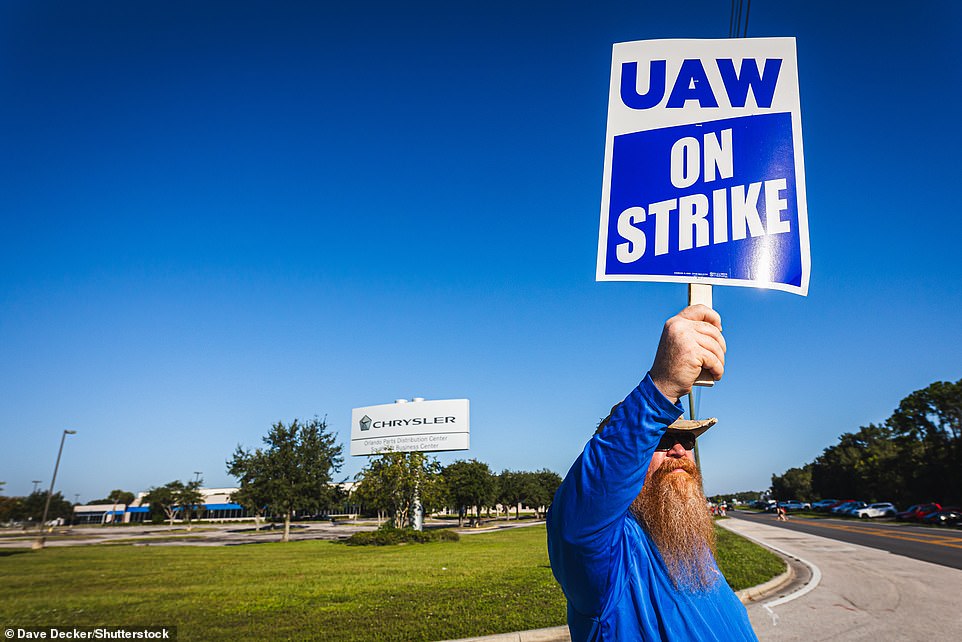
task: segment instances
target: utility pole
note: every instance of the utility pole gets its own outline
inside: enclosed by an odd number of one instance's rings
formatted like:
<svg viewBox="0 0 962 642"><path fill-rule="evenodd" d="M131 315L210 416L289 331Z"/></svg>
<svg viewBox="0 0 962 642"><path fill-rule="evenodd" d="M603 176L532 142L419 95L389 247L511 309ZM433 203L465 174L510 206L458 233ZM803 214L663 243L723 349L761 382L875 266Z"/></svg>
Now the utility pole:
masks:
<svg viewBox="0 0 962 642"><path fill-rule="evenodd" d="M44 547L45 539L43 535L43 529L46 522L53 491L61 457L66 436L76 434L76 430L64 430L62 436L61 443L59 448L51 483L48 493L42 519L39 526L39 536L31 548L39 549Z"/></svg>

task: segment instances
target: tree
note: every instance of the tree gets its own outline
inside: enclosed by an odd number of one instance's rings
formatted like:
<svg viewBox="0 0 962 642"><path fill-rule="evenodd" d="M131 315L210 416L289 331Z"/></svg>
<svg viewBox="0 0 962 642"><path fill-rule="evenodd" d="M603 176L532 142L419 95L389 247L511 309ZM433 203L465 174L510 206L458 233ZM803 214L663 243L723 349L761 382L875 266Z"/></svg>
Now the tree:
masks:
<svg viewBox="0 0 962 642"><path fill-rule="evenodd" d="M187 530L191 531L191 521L194 514L202 509L203 496L199 489L203 482L199 479L185 483L179 480L175 480L163 486L149 489L143 501L150 504L152 508L162 510L169 520L171 527L179 512L182 520L185 522Z"/></svg>
<svg viewBox="0 0 962 642"><path fill-rule="evenodd" d="M497 478L497 500L505 506L514 506L516 513L516 519L519 519L520 505L524 504L535 509L536 515L540 517L542 507L546 510L553 500L554 495L562 480L558 474L546 469L534 472L504 470Z"/></svg>
<svg viewBox="0 0 962 642"><path fill-rule="evenodd" d="M175 507L177 506L175 497L179 490L178 486L182 487L182 482L178 481L174 481L160 487L153 487L149 489L145 495L143 502L147 504L151 507L151 512L155 514L159 512L165 515L169 520L172 527L176 514Z"/></svg>
<svg viewBox="0 0 962 642"><path fill-rule="evenodd" d="M290 522L295 512L316 510L333 504L337 499L335 491L330 485L334 473L340 470L343 460L343 446L336 443L336 436L328 430L326 421L315 418L303 424L296 419L288 426L278 421L263 439L265 447L251 452L238 445L232 458L227 463L227 472L239 480L241 491L258 501L265 500L273 512L284 516L284 533L281 541L287 542L290 538Z"/></svg>
<svg viewBox="0 0 962 642"><path fill-rule="evenodd" d="M260 520L265 514L268 509L269 499L266 493L261 486L252 483L244 484L242 480L240 489L230 494L230 500L240 505L254 515L255 525L256 530L260 530Z"/></svg>
<svg viewBox="0 0 962 642"><path fill-rule="evenodd" d="M22 497L14 497L0 496L0 524L15 521L19 512L22 501Z"/></svg>
<svg viewBox="0 0 962 642"><path fill-rule="evenodd" d="M514 507L516 515L515 520L519 519L520 508L521 504L525 502L530 494L528 488L529 480L526 473L522 472L503 470L498 477L497 492L497 501L504 506L507 512L510 507Z"/></svg>
<svg viewBox="0 0 962 642"><path fill-rule="evenodd" d="M196 479L183 484L179 496L176 497L177 503L181 510L183 520L185 521L187 530L191 531L191 521L194 516L200 517L203 510L203 494L199 491L204 481L201 479Z"/></svg>
<svg viewBox="0 0 962 642"><path fill-rule="evenodd" d="M892 500L903 503L911 493L905 493L905 484L901 481L904 477L906 461L902 461L904 453L891 429L885 424L879 425L871 424L854 433L843 433L839 438L839 443L826 449L811 465L811 496L839 498L862 498L872 501Z"/></svg>
<svg viewBox="0 0 962 642"><path fill-rule="evenodd" d="M416 519L415 506L418 501L426 512L440 506L444 496L439 477L441 468L437 460L419 452L386 452L369 461L368 465L355 477L358 483L353 492L354 500L364 506L375 509L380 513L387 513L395 526L401 528L413 525Z"/></svg>
<svg viewBox="0 0 962 642"><path fill-rule="evenodd" d="M92 504L110 504L114 507L112 510L112 519L116 519L114 514L117 505L126 506L130 505L135 500L135 494L131 492L118 489L113 489L106 498L98 499L87 503Z"/></svg>
<svg viewBox="0 0 962 642"><path fill-rule="evenodd" d="M10 519L18 521L38 522L43 518L44 510L47 500L47 492L38 490L23 498L14 498L15 502L11 509ZM71 519L73 512L73 505L62 497L62 493L58 491L50 497L50 505L47 514L48 520L59 519Z"/></svg>
<svg viewBox="0 0 962 642"><path fill-rule="evenodd" d="M746 504L761 499L762 491L739 491L739 492L719 494L707 498L714 503L726 503L730 502L740 504Z"/></svg>
<svg viewBox="0 0 962 642"><path fill-rule="evenodd" d="M476 525L481 523L481 508L489 505L496 493L496 482L487 464L472 459L468 461L458 460L443 469L442 476L446 487L448 499L458 509L459 526L463 526L463 520L468 510L473 506L476 512Z"/></svg>
<svg viewBox="0 0 962 642"><path fill-rule="evenodd" d="M773 495L780 500L797 500L802 501L811 497L812 491L812 463L800 468L792 468L785 472L782 476L772 475L771 487Z"/></svg>
<svg viewBox="0 0 962 642"><path fill-rule="evenodd" d="M915 391L902 400L887 422L900 448L899 462L904 484L910 491L913 499L924 501L939 498L948 503L962 502L962 379L955 382L934 382L924 389Z"/></svg>
<svg viewBox="0 0 962 642"><path fill-rule="evenodd" d="M905 397L890 417L881 424L870 424L853 433L842 433L837 444L827 448L807 467L811 472L811 497L856 497L872 501L893 501L903 505L927 501L962 502L962 380L955 382L936 382ZM772 476L775 492L785 492L784 484L795 484L788 479L792 470L781 476Z"/></svg>
<svg viewBox="0 0 962 642"><path fill-rule="evenodd" d="M109 495L105 498L89 501L88 504L115 504L130 505L134 500L136 495L132 492L126 491L120 489L116 489L111 491Z"/></svg>
<svg viewBox="0 0 962 642"><path fill-rule="evenodd" d="M547 469L543 469L533 473L533 493L530 498L530 504L538 513L541 518L545 515L553 500L554 496L562 482L561 476L554 472ZM544 513L539 512L544 508Z"/></svg>

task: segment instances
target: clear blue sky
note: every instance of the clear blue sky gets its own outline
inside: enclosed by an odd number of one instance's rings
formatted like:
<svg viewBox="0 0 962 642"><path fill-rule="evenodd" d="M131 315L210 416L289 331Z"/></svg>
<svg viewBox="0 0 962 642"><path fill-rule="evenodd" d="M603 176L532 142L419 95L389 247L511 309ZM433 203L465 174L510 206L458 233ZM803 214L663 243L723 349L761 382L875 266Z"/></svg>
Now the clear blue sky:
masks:
<svg viewBox="0 0 962 642"><path fill-rule="evenodd" d="M48 485L62 429L78 430L67 442L57 486L68 499L94 500L115 488L137 491L202 472L208 486L231 485L224 463L238 443L256 447L273 422L320 415L347 444L351 408L407 398L471 398L472 450L441 455L442 463L471 456L500 469L566 471L601 417L645 376L663 321L687 302L684 285L594 282L611 44L649 38L728 36L729 3L491 1L382 3L171 2L55 2L5 1L0 11L0 468L7 494L26 494L37 479ZM703 438L702 460L708 493L767 488L771 475L810 461L842 433L887 418L902 397L935 381L962 378L962 262L959 258L962 76L958 52L962 2L860 3L758 0L752 3L748 35L797 37L813 269L809 297L744 288L713 288L729 345L727 377L700 398L700 416L717 415L721 423ZM341 476L354 476L364 461L349 456Z"/></svg>

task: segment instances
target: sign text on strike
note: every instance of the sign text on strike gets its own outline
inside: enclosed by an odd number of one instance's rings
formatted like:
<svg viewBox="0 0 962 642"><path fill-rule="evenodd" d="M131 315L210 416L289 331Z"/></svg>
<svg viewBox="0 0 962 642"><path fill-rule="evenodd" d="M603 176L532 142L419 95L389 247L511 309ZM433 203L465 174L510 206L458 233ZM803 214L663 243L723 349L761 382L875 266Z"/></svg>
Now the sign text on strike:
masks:
<svg viewBox="0 0 962 642"><path fill-rule="evenodd" d="M677 247L680 251L752 237L791 232L790 222L782 217L788 204L782 193L788 188L785 177L743 184L712 190L710 196L697 192L649 204L645 207L633 206L622 211L617 220L617 232L626 241L616 246L616 257L620 263L631 263L643 257L649 245L644 230L638 227L650 216L654 218L654 255L669 253L671 218L675 214ZM706 133L702 142L693 137L682 137L670 149L670 179L673 186L682 189L691 187L700 177L703 169L704 183L733 178L732 128L716 133ZM764 224L759 209L759 197L764 192Z"/></svg>

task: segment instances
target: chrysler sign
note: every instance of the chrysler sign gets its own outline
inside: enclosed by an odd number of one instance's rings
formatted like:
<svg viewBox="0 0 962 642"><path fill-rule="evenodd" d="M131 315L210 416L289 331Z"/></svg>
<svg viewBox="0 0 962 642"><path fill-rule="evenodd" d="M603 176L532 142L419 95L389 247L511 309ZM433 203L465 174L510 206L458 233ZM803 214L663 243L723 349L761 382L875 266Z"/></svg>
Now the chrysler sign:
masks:
<svg viewBox="0 0 962 642"><path fill-rule="evenodd" d="M377 405L353 409L351 427L351 456L374 455L386 452L415 452L467 450L469 446L469 401L465 399L454 399Z"/></svg>

